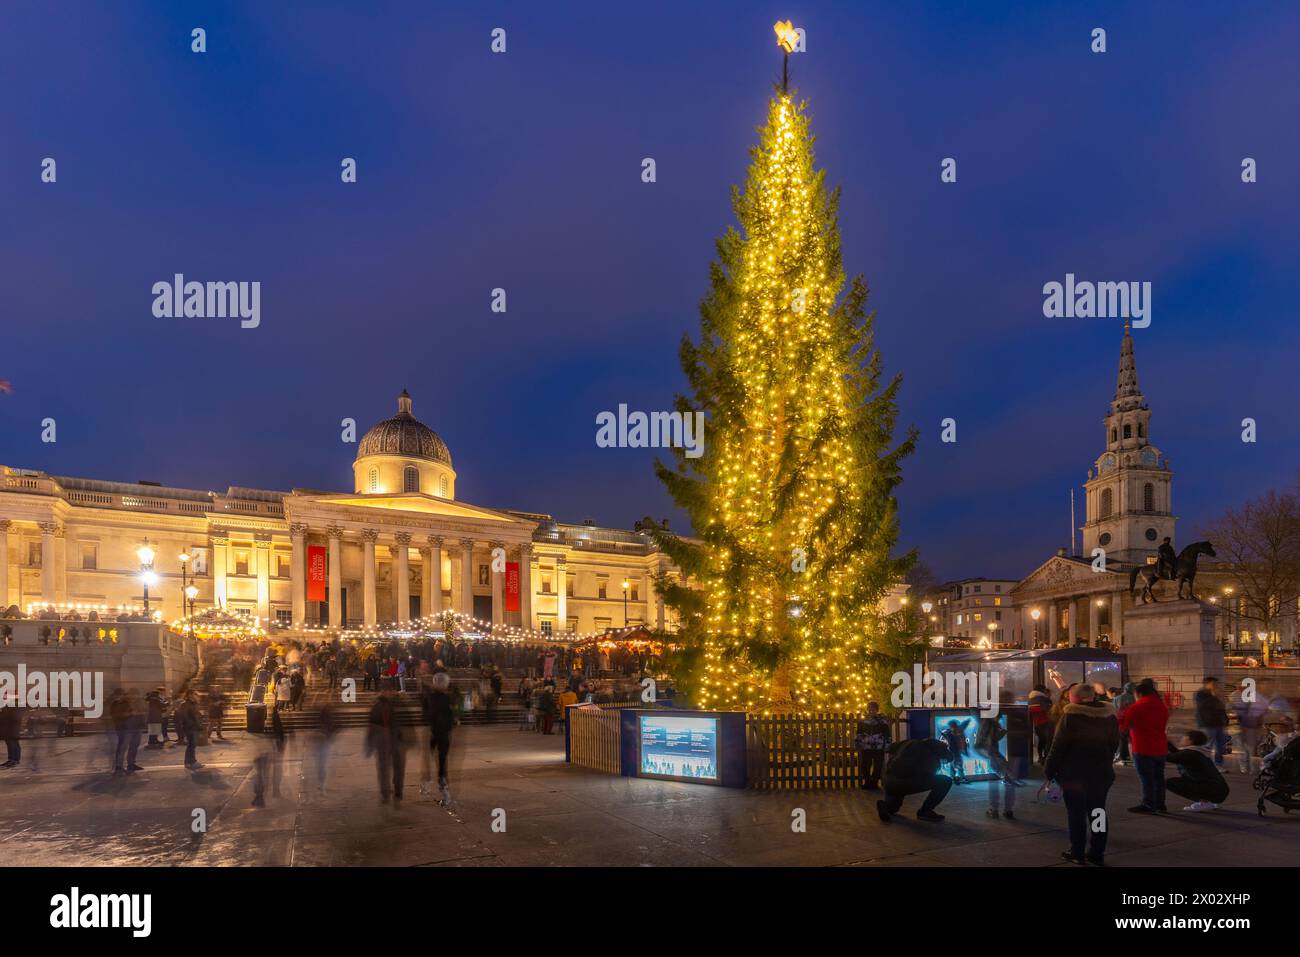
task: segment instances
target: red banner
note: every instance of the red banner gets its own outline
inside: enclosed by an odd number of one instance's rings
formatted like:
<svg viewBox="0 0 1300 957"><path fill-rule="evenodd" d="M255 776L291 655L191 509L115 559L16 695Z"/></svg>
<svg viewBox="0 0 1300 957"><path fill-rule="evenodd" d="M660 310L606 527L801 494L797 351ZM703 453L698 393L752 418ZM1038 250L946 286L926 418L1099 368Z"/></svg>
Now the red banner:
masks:
<svg viewBox="0 0 1300 957"><path fill-rule="evenodd" d="M518 612L520 608L520 564L516 562L507 562L505 568L505 611L510 612Z"/></svg>
<svg viewBox="0 0 1300 957"><path fill-rule="evenodd" d="M306 599L310 601L327 601L326 584L326 547L321 545L308 545L307 550L307 586Z"/></svg>

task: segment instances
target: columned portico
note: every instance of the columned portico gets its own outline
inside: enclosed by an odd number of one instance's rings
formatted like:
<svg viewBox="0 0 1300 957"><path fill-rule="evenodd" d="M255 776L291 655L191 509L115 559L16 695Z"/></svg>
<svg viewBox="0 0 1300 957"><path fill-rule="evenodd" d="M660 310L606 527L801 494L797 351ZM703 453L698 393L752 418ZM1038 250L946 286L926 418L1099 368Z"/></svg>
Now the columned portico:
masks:
<svg viewBox="0 0 1300 957"><path fill-rule="evenodd" d="M442 613L442 553L443 537L438 535L429 535L426 563L426 597L423 604L424 615L436 615Z"/></svg>
<svg viewBox="0 0 1300 957"><path fill-rule="evenodd" d="M42 601L51 604L56 604L58 600L57 591L57 577L56 573L57 563L55 542L56 534L62 529L57 522L42 522L39 526L42 534L41 563Z"/></svg>
<svg viewBox="0 0 1300 957"><path fill-rule="evenodd" d="M527 543L520 546L519 563L519 600L520 626L526 630L532 630L533 626L532 609L533 585L534 577L532 572L533 552L532 545Z"/></svg>
<svg viewBox="0 0 1300 957"><path fill-rule="evenodd" d="M459 611L468 617L473 617L473 554L474 540L466 538L460 540L461 552L461 590Z"/></svg>
<svg viewBox="0 0 1300 957"><path fill-rule="evenodd" d="M395 560L394 574L395 578L395 595L396 611L395 620L400 624L407 624L410 620L409 554L411 534L407 532L397 532L394 537L395 545L391 546L390 551Z"/></svg>
<svg viewBox="0 0 1300 957"><path fill-rule="evenodd" d="M0 607L6 607L10 604L9 593L8 567L9 563L9 541L8 537L11 520L7 519L0 519Z"/></svg>
<svg viewBox="0 0 1300 957"><path fill-rule="evenodd" d="M259 535L255 538L256 582L256 613L258 618L265 622L270 618L270 554L271 540L269 535Z"/></svg>
<svg viewBox="0 0 1300 957"><path fill-rule="evenodd" d="M492 623L494 627L504 625L505 619L504 584L504 543L498 541L490 542L491 554Z"/></svg>
<svg viewBox="0 0 1300 957"><path fill-rule="evenodd" d="M556 631L561 634L567 631L567 563L564 556L559 556L556 561L557 615Z"/></svg>
<svg viewBox="0 0 1300 957"><path fill-rule="evenodd" d="M328 613L329 627L338 628L342 626L342 572L341 547L344 531L340 526L331 526L328 530Z"/></svg>
<svg viewBox="0 0 1300 957"><path fill-rule="evenodd" d="M290 527L291 551L291 566L290 570L292 619L295 624L299 625L305 622L305 581L306 577L305 560L305 537L308 527L301 523L293 523Z"/></svg>
<svg viewBox="0 0 1300 957"><path fill-rule="evenodd" d="M361 533L362 544L363 602L363 622L366 627L374 627L377 623L376 574L376 563L375 544L379 533L374 529L363 529Z"/></svg>
<svg viewBox="0 0 1300 957"><path fill-rule="evenodd" d="M214 603L217 607L226 608L228 601L227 562L228 544L229 540L225 532L210 534L210 541L212 548L212 563L214 586Z"/></svg>

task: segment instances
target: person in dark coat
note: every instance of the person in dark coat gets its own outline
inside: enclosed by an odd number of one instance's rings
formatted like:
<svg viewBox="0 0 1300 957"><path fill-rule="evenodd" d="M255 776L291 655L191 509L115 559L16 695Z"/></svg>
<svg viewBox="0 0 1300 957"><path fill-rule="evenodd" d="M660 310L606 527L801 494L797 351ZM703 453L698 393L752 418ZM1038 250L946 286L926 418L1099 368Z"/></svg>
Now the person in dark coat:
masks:
<svg viewBox="0 0 1300 957"><path fill-rule="evenodd" d="M901 808L906 795L929 792L917 813L918 820L938 822L945 818L934 811L952 787L952 779L939 773L942 763L951 757L948 744L936 739L926 738L905 740L893 743L887 750L889 758L883 777L885 799L877 801L877 811L882 821L888 823Z"/></svg>
<svg viewBox="0 0 1300 957"><path fill-rule="evenodd" d="M0 767L6 768L15 767L20 763L21 755L21 747L19 741L22 723L22 710L17 707L18 697L16 693L11 693L6 701L0 702L0 739L5 741L7 752L7 759Z"/></svg>
<svg viewBox="0 0 1300 957"><path fill-rule="evenodd" d="M452 705L450 676L445 672L440 672L433 677L430 687L425 688L422 701L424 718L430 730L429 751L437 754L438 771L439 803L445 805L450 804L450 796L448 787L450 735L454 724ZM426 789L422 783L422 792ZM431 776L426 774L426 780Z"/></svg>
<svg viewBox="0 0 1300 957"><path fill-rule="evenodd" d="M892 734L889 719L880 713L879 705L875 700L868 703L866 717L857 724L854 744L860 755L859 786L867 790L879 790L884 765L886 750L892 742Z"/></svg>
<svg viewBox="0 0 1300 957"><path fill-rule="evenodd" d="M370 712L365 749L366 756L375 755L380 793L382 803L388 803L390 795L395 802L402 801L405 769L405 737L391 694L382 690Z"/></svg>
<svg viewBox="0 0 1300 957"><path fill-rule="evenodd" d="M1207 675L1203 680L1203 686L1194 694L1195 718L1197 729L1203 733L1213 750L1213 762L1221 770L1224 765L1224 756L1228 743L1228 716L1226 706L1218 694L1218 678Z"/></svg>
<svg viewBox="0 0 1300 957"><path fill-rule="evenodd" d="M1190 811L1201 811L1214 810L1227 799L1230 789L1219 768L1212 759L1212 751L1205 733L1199 730L1187 731L1177 749L1170 743L1167 763L1178 767L1181 775L1166 779L1166 790L1192 800L1192 804L1183 809Z"/></svg>
<svg viewBox="0 0 1300 957"><path fill-rule="evenodd" d="M201 728L201 722L196 693L191 689L184 693L182 702L176 710L176 729L179 737L186 745L184 763L187 770L198 770L204 766L197 761L195 752Z"/></svg>
<svg viewBox="0 0 1300 957"><path fill-rule="evenodd" d="M1054 780L1060 785L1066 809L1071 846L1061 854L1065 860L1078 864L1103 864L1108 827L1104 814L1107 794L1114 781L1113 760L1120 736L1119 722L1110 703L1096 701L1093 687L1077 684L1070 692L1070 702L1063 710L1044 769L1046 780Z"/></svg>

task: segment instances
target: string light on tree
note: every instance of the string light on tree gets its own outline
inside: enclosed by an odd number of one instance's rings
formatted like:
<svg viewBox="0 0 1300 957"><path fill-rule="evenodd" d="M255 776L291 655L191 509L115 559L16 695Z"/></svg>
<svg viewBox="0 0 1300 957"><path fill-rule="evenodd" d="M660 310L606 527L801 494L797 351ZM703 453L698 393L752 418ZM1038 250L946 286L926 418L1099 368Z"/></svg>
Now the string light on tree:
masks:
<svg viewBox="0 0 1300 957"><path fill-rule="evenodd" d="M655 526L650 532L693 582L666 588L664 598L682 615L683 637L701 652L693 697L704 707L753 710L860 711L909 636L903 622L908 610L889 617L880 611L880 601L909 568L914 556L892 557L897 538L896 504L892 493L899 480L899 462L915 445L915 432L893 445L898 378L883 383L880 358L872 346L873 316L865 313L866 287L860 277L845 283L837 221L837 192L827 189L814 160L807 108L789 92L788 60L801 38L792 24L785 20L774 27L783 58L782 81L771 100L745 185L732 203L740 226L720 238L710 293L701 304L700 337L683 342L680 357L694 396L677 400L681 411L704 410L711 425L704 455L689 460L677 449L675 468L659 462L658 472L676 502L689 513L699 541L686 542ZM792 550L804 559L792 567Z"/></svg>

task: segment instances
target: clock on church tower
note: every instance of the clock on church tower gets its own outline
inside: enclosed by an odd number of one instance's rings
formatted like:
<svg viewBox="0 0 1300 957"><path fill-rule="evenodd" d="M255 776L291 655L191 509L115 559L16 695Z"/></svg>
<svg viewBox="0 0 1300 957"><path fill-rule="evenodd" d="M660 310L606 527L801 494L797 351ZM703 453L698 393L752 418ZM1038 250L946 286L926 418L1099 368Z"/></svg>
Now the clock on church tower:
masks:
<svg viewBox="0 0 1300 957"><path fill-rule="evenodd" d="M1096 461L1085 485L1085 523L1082 527L1083 557L1091 559L1095 548L1104 549L1108 567L1117 564L1144 564L1153 557L1164 537L1173 538L1176 519L1172 512L1171 491L1172 474L1168 461L1149 440L1150 411L1138 386L1131 331L1126 323L1121 352L1116 392L1105 420L1106 448Z"/></svg>

